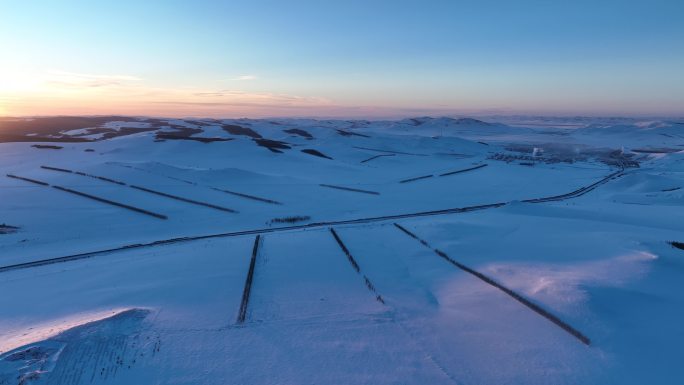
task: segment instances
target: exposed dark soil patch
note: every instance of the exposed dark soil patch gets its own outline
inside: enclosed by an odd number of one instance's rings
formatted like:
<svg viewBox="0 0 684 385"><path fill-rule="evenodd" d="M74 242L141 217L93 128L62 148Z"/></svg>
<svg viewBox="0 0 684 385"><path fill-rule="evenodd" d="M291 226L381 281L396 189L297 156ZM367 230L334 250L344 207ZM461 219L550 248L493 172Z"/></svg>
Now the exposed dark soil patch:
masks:
<svg viewBox="0 0 684 385"><path fill-rule="evenodd" d="M197 128L192 128L171 124L167 121L160 119L150 119L116 116L103 116L101 117L60 117L18 118L0 118L0 142L67 142L71 143L88 142L103 140L145 132L156 131L162 128L170 127L176 130L176 134L183 136L189 136L203 131ZM116 128L104 127L108 122L123 122ZM64 133L73 130L83 130L82 132L74 133L68 135ZM100 135L99 139L86 138L91 135ZM126 123L131 123L131 126L126 126Z"/></svg>
<svg viewBox="0 0 684 385"><path fill-rule="evenodd" d="M102 116L100 117L54 117L22 118L0 118L0 130L4 133L9 132L15 134L34 133L40 135L56 135L63 131L93 127L112 121L140 122L135 118L116 116Z"/></svg>
<svg viewBox="0 0 684 385"><path fill-rule="evenodd" d="M230 141L234 138L228 138L206 137L196 137L179 135L174 133L157 133L156 138L158 140L187 140L200 142L205 143Z"/></svg>
<svg viewBox="0 0 684 385"><path fill-rule="evenodd" d="M314 149L302 149L301 152L315 156L327 159L333 160L333 158L326 155Z"/></svg>
<svg viewBox="0 0 684 385"><path fill-rule="evenodd" d="M292 128L294 129L289 129L283 130L284 132L289 134L298 135L307 139L313 139L314 137L308 132L304 130L300 129Z"/></svg>
<svg viewBox="0 0 684 385"><path fill-rule="evenodd" d="M92 149L86 149L83 151L88 152L93 152L96 150Z"/></svg>
<svg viewBox="0 0 684 385"><path fill-rule="evenodd" d="M159 141L164 140L197 140L193 139L192 135L198 134L203 132L203 130L198 128L192 128L178 125L174 125L170 127L175 131L158 131L155 136L155 140Z"/></svg>
<svg viewBox="0 0 684 385"><path fill-rule="evenodd" d="M669 188L661 190L663 192L667 192L676 191L681 189L681 187L672 187L674 188Z"/></svg>
<svg viewBox="0 0 684 385"><path fill-rule="evenodd" d="M0 134L0 143L15 142L44 142L67 143L77 143L92 142L92 140L85 138L72 137L68 136L56 137L52 137L13 135L6 135Z"/></svg>
<svg viewBox="0 0 684 385"><path fill-rule="evenodd" d="M62 134L63 131L96 127L112 121L141 122L135 118L116 116L103 116L101 117L49 117L27 118L0 118L0 142L84 142L91 141L90 139L74 137Z"/></svg>
<svg viewBox="0 0 684 385"><path fill-rule="evenodd" d="M52 145L43 145L35 144L31 146L31 147L39 149L57 149L55 150L63 149L63 147L62 146Z"/></svg>
<svg viewBox="0 0 684 385"><path fill-rule="evenodd" d="M370 138L370 136L362 134L356 133L350 131L338 129L335 130L340 134L340 135L348 137L352 136L356 136L361 137Z"/></svg>
<svg viewBox="0 0 684 385"><path fill-rule="evenodd" d="M670 242L670 244L674 247L679 249L684 250L684 243L675 241Z"/></svg>
<svg viewBox="0 0 684 385"><path fill-rule="evenodd" d="M285 223L289 224L306 221L310 220L312 218L309 216L290 216L286 217L274 218L269 221L269 223L273 224L275 223L280 224Z"/></svg>
<svg viewBox="0 0 684 385"><path fill-rule="evenodd" d="M4 224L0 224L0 235L5 234L9 234L17 232L19 229L19 227L15 226L8 225L3 223Z"/></svg>
<svg viewBox="0 0 684 385"><path fill-rule="evenodd" d="M264 147L276 153L282 153L281 149L282 150L291 149L291 147L288 143L280 141L260 138L255 138L254 141L258 146Z"/></svg>
<svg viewBox="0 0 684 385"><path fill-rule="evenodd" d="M140 133L145 132L154 131L158 129L159 127L153 125L149 127L120 127L119 129L99 128L93 130L89 130L88 135L92 134L103 133L101 140L105 140L123 136L131 135Z"/></svg>
<svg viewBox="0 0 684 385"><path fill-rule="evenodd" d="M240 126L236 125L222 125L222 129L229 133L233 135L237 135L248 136L252 138L259 139L263 137L260 134L250 128Z"/></svg>
<svg viewBox="0 0 684 385"><path fill-rule="evenodd" d="M412 125L416 126L420 126L430 122L439 121L443 121L450 125L466 125L487 126L491 126L491 124L477 119L469 118L457 118L459 119L451 118L443 118L421 117L408 119Z"/></svg>

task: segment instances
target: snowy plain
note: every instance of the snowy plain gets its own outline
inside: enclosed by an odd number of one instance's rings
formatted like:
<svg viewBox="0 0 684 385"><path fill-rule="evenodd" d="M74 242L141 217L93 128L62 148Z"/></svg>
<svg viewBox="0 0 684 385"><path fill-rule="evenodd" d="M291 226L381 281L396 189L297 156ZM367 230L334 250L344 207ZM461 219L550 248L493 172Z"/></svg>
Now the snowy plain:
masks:
<svg viewBox="0 0 684 385"><path fill-rule="evenodd" d="M419 118L391 121L288 119L161 119L114 117L80 121L3 119L0 125L0 384L599 384L681 384L684 379L684 250L674 247L684 240L684 125L680 121L582 120L507 120L507 124L473 119Z"/></svg>

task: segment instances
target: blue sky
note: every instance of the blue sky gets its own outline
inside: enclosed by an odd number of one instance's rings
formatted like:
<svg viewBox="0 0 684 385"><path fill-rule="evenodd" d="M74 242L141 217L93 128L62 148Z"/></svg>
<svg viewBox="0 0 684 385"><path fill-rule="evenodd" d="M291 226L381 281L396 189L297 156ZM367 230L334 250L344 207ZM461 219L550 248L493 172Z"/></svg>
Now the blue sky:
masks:
<svg viewBox="0 0 684 385"><path fill-rule="evenodd" d="M401 1L125 1L0 1L3 16L0 25L0 114L99 113L121 113L235 116L402 116L426 113L444 115L500 113L523 113L569 115L684 115L684 1L581 0L577 1Z"/></svg>

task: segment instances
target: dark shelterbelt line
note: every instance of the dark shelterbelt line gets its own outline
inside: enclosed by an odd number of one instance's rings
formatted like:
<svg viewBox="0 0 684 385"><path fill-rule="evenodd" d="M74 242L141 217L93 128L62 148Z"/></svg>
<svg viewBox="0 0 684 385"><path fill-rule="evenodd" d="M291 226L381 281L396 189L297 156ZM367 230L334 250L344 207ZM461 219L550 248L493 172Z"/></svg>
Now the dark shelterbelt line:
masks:
<svg viewBox="0 0 684 385"><path fill-rule="evenodd" d="M426 241L397 223L393 224L405 234L418 241L423 245L431 250L440 257L460 269L472 275L486 283L500 290L538 314L542 316L558 326L585 344L590 346L590 339L582 333L545 309L511 289L501 284L492 278L465 265L455 260L442 251L433 247Z"/></svg>
<svg viewBox="0 0 684 385"><path fill-rule="evenodd" d="M249 302L255 269L256 261L260 244L261 236L257 235L255 239L251 257L250 264L246 278L245 285L243 292L240 308L238 314L237 323L240 324L244 323L246 319L248 306Z"/></svg>

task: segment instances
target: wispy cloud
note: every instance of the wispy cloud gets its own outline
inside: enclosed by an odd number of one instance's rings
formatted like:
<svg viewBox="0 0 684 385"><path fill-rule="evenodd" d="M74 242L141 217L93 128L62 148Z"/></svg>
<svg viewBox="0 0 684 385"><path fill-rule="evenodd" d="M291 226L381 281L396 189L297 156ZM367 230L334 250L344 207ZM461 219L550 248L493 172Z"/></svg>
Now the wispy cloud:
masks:
<svg viewBox="0 0 684 385"><path fill-rule="evenodd" d="M155 87L137 76L81 73L58 70L50 70L26 75L16 87L0 87L0 98L9 98L4 101L2 114L33 115L72 114L122 114L172 116L204 115L209 116L253 116L276 115L295 110L308 111L333 105L329 99L310 96L299 96L280 93L250 92L227 87L223 89L212 89L189 87ZM256 79L255 75L244 75L235 79L246 80ZM24 83L28 84L30 79L31 87L18 87Z"/></svg>
<svg viewBox="0 0 684 385"><path fill-rule="evenodd" d="M255 75L242 75L232 78L228 79L231 81L247 81L256 80L259 78Z"/></svg>
<svg viewBox="0 0 684 385"><path fill-rule="evenodd" d="M46 73L45 78L45 83L50 86L53 86L69 88L93 88L123 85L141 81L142 79L133 76L125 75L114 75L92 74L88 74L69 72L57 70L51 70Z"/></svg>
<svg viewBox="0 0 684 385"><path fill-rule="evenodd" d="M213 104L223 104L225 103L233 105L243 104L248 105L258 105L271 106L275 105L286 106L311 106L315 105L319 106L333 104L329 99L317 97L307 97L285 94L248 92L233 90L219 90L217 91L208 91L196 92L192 94L195 100L190 100L186 103L193 104L197 103L202 104L212 103Z"/></svg>
<svg viewBox="0 0 684 385"><path fill-rule="evenodd" d="M167 116L243 117L303 116L346 117L380 117L436 114L443 115L451 110L447 107L429 110L417 106L410 108L374 106L359 106L341 104L327 98L310 95L295 95L283 93L253 92L238 89L237 83L221 89L211 89L195 87L155 87L137 76L102 74L88 74L56 70L26 73L11 72L7 79L15 82L8 85L0 76L0 115L48 115L91 114L96 115L113 114ZM245 80L257 79L252 75L244 75L234 79Z"/></svg>

